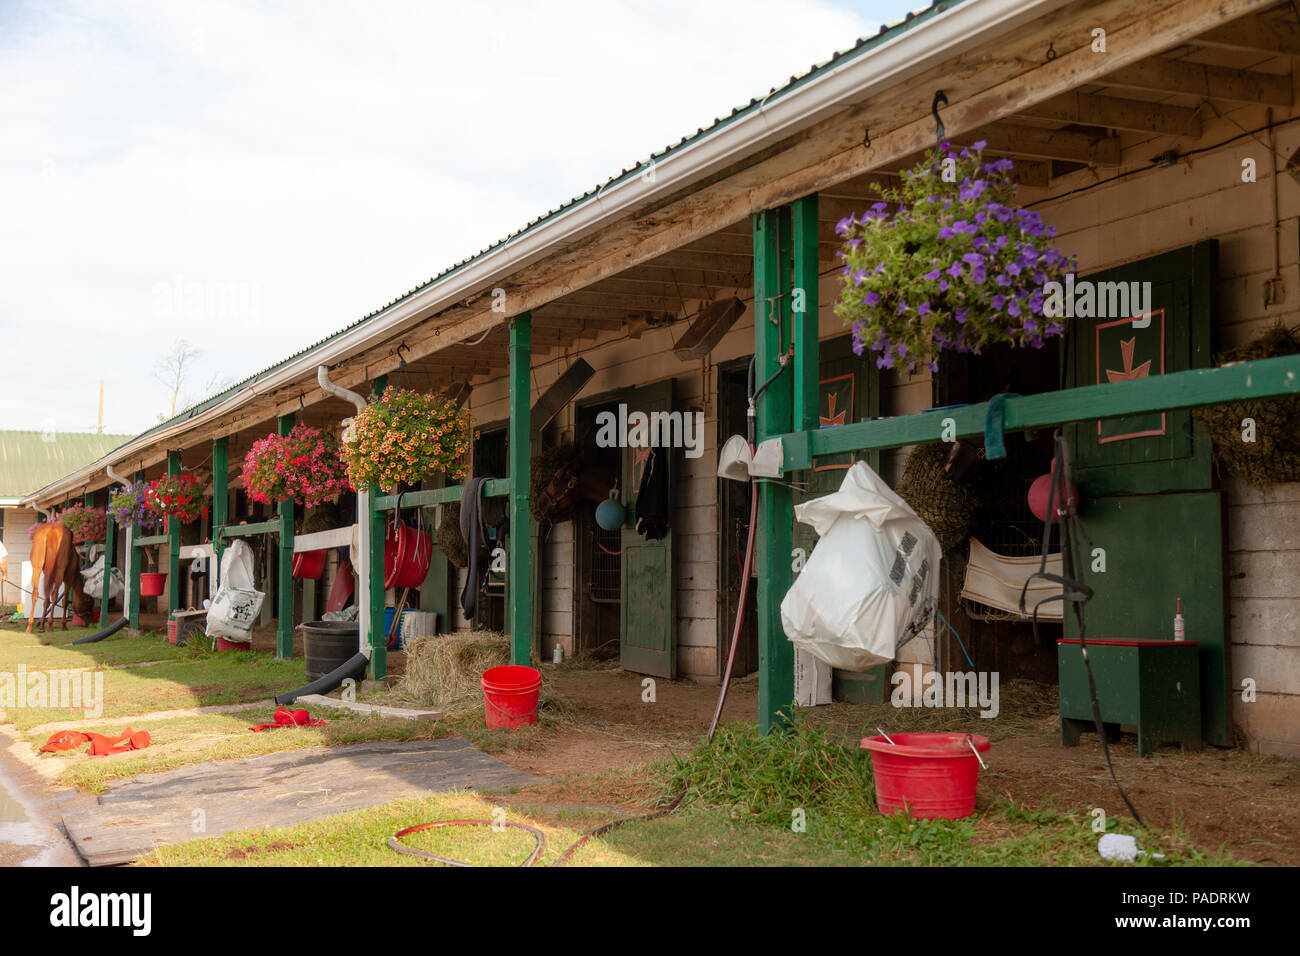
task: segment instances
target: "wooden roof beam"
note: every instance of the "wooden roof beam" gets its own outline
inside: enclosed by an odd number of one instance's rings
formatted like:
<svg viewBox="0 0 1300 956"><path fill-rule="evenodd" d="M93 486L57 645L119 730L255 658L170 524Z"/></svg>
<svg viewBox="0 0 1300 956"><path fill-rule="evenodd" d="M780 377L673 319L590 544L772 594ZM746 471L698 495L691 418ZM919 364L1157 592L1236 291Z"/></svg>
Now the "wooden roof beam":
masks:
<svg viewBox="0 0 1300 956"><path fill-rule="evenodd" d="M1090 95L1071 92L1037 104L1033 104L1020 111L1019 115L1065 123L1137 132L1165 134L1195 138L1201 135L1202 124L1199 110L1102 95Z"/></svg>
<svg viewBox="0 0 1300 956"><path fill-rule="evenodd" d="M1263 18L1245 18L1210 30L1194 38L1190 42L1197 46L1273 55L1300 56L1300 26L1289 16L1283 19Z"/></svg>
<svg viewBox="0 0 1300 956"><path fill-rule="evenodd" d="M1109 87L1118 87L1170 94L1189 94L1209 99L1277 106L1290 106L1292 102L1291 79L1289 75L1269 74L1256 71L1240 70L1154 57L1101 76L1096 82Z"/></svg>
<svg viewBox="0 0 1300 956"><path fill-rule="evenodd" d="M1120 161L1120 143L1116 137L1100 137L1080 132L998 123L985 126L972 132L951 137L952 142L967 145L979 140L986 140L988 152L1040 160L1054 159L1101 165L1118 165Z"/></svg>

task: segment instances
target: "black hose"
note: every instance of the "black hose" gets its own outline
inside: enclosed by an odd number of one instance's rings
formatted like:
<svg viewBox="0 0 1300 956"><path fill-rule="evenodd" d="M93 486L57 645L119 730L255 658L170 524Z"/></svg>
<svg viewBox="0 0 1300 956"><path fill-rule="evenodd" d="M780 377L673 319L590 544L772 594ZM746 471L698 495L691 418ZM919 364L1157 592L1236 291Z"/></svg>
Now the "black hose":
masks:
<svg viewBox="0 0 1300 956"><path fill-rule="evenodd" d="M363 675L369 663L369 658L363 653L359 652L341 666L314 681L288 692L277 695L273 701L279 706L286 706L293 703L297 698L310 695L327 693L337 688L348 678L356 678Z"/></svg>
<svg viewBox="0 0 1300 956"><path fill-rule="evenodd" d="M129 623L128 617L122 617L107 627L93 634L75 640L71 643L74 645L80 645L98 642L118 632Z"/></svg>

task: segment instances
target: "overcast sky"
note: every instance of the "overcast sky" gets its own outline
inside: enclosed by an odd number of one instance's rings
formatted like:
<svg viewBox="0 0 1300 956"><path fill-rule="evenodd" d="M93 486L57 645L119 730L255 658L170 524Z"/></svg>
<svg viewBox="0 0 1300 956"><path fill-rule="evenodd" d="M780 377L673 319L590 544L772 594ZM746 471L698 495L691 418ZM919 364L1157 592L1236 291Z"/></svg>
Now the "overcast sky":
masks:
<svg viewBox="0 0 1300 956"><path fill-rule="evenodd" d="M106 379L105 431L135 433L156 423L171 399L152 367L176 338L202 350L184 392L194 402L217 380L241 378L317 341L563 202L903 15L920 2L796 2L792 0L656 0L649 2L444 3L236 2L31 3L0 1L0 429L93 430L100 378Z"/></svg>

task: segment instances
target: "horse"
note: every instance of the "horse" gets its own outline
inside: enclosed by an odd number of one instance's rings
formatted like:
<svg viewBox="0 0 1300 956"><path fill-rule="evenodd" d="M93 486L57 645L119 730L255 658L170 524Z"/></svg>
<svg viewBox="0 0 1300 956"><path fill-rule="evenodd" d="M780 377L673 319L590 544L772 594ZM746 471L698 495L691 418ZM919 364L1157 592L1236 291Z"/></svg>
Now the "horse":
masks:
<svg viewBox="0 0 1300 956"><path fill-rule="evenodd" d="M66 605L61 629L68 630L68 610L72 610L88 619L92 610L92 599L86 594L80 570L80 560L74 547L72 534L60 523L45 523L38 525L33 537L31 556L32 569L31 612L28 617L26 633L31 633L36 620L36 603L40 590L40 580L43 573L45 594L41 625L41 632L53 631L52 610L59 603L59 587L63 588L62 599Z"/></svg>

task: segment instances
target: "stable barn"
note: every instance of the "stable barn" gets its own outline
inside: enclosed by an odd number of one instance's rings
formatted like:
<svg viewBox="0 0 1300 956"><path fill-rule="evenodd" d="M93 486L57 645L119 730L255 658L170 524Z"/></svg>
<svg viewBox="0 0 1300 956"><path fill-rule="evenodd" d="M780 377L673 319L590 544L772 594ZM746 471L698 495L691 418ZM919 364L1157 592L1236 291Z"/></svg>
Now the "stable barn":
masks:
<svg viewBox="0 0 1300 956"><path fill-rule="evenodd" d="M238 463L254 439L302 419L337 432L365 396L387 384L460 389L477 425L470 474L494 476L486 495L506 498L511 524L504 573L489 573L472 623L458 609L464 577L438 554L415 602L451 628L498 627L511 634L515 659L616 652L628 670L716 683L724 670L748 530L747 486L717 478L719 447L746 428L748 363L763 382L788 363L757 404L759 439L780 437L784 476L805 486L761 485L756 582L735 673L759 672L762 725L792 699L794 660L777 608L793 577L791 553L814 542L791 516L796 501L834 489L852 460L865 459L895 486L904 483L909 450L938 442L945 417L976 448L990 428L1006 437L1007 457L971 465L986 475L983 501L945 557L940 607L947 625L901 649L903 664L1056 680L1064 623L1031 624L962 593L975 544L1006 560L1037 558L1041 528L1025 503L1032 478L1048 469L1046 438L1059 426L1070 442L1091 546L1105 550L1105 571L1090 573L1089 639L1169 639L1180 598L1200 687L1199 739L1228 747L1238 726L1252 750L1300 757L1300 482L1253 484L1230 472L1192 408L1296 393L1300 358L1275 357L1212 371L1218 354L1247 345L1276 323L1300 324L1300 113L1294 102L1300 23L1292 4L1239 0L941 1L869 38L557 209L352 325L144 434L26 499L43 507L108 492L110 466L124 476L210 468L214 497L211 520L182 532L117 540L118 565L170 567L168 607L184 607L199 597L180 560L241 535L257 542L281 655L292 652L292 625L319 614L321 595L291 578L294 551L350 541L373 677L387 674L383 613L381 534L390 511L434 526L459 486L346 497L341 531L306 542L294 539L294 507L251 508L237 487ZM1021 203L1058 229L1057 247L1078 257L1078 279L1151 294L1140 320L1089 315L1072 294L1066 334L1042 348L945 355L937 372L900 373L856 356L834 307L842 284L837 223L874 203L872 184L893 182L941 137L1013 159ZM592 442L598 416L620 409L697 414L704 425L701 455L667 455L667 534L650 539L632 524L644 454ZM530 472L570 444L584 448L582 472L616 488L629 519L612 532L598 526L590 498L556 517L529 512ZM836 674L836 694L848 700L883 700L887 674ZM133 582L127 612L139 626L139 590Z"/></svg>

